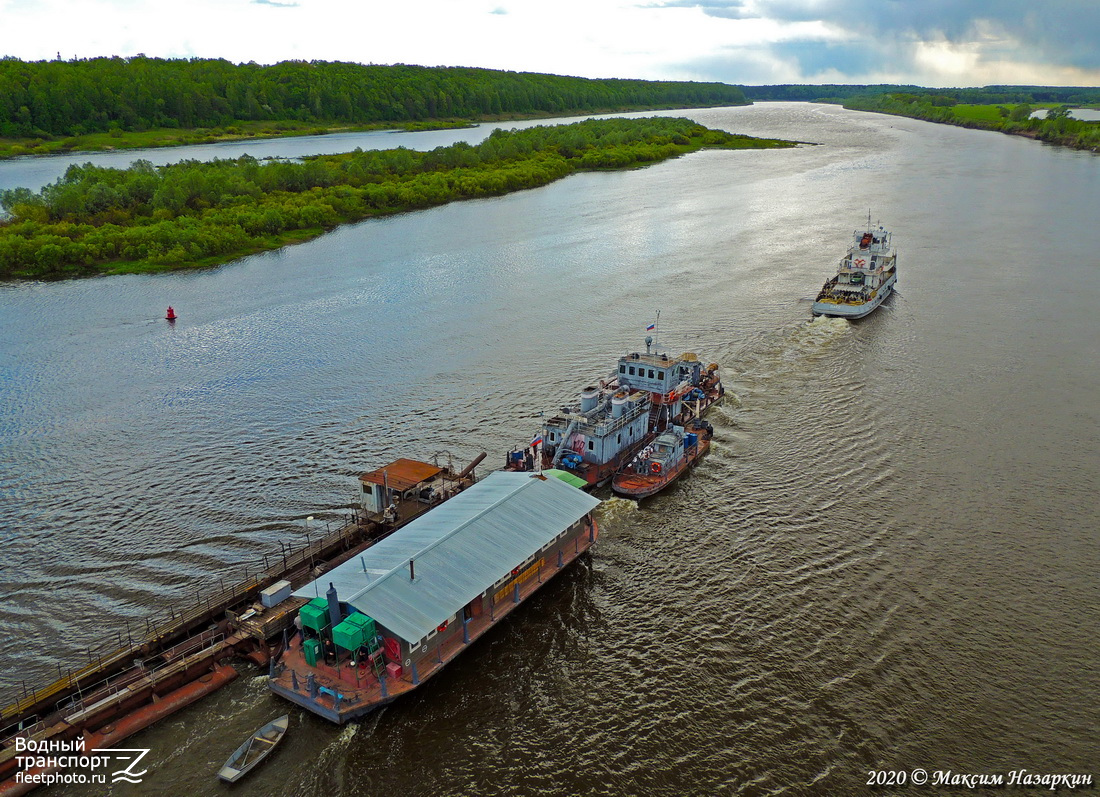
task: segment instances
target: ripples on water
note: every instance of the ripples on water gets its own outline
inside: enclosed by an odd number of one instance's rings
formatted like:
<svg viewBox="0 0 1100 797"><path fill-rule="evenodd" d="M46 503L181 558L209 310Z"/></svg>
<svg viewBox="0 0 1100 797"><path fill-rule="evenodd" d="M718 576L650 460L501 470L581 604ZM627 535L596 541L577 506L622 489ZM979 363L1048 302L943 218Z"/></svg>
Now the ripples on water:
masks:
<svg viewBox="0 0 1100 797"><path fill-rule="evenodd" d="M721 363L728 394L710 413L716 441L690 477L642 504L611 497L601 509L598 547L421 690L357 725L341 730L296 710L286 747L244 787L262 794L832 794L862 791L868 769L1091 771L1097 713L1096 473L1100 446L1093 254L1089 236L1096 159L1005 137L811 105L767 104L694 113L703 124L822 143L784 152L703 153L638 171L577 176L542 189L347 227L314 242L201 273L3 289L3 439L18 465L4 473L7 567L0 578L0 617L11 644L0 655L5 685L26 671L41 677L101 633L208 585L303 529L303 517L334 518L354 500L355 474L395 457L447 450L459 466L486 449L493 464L630 347L661 307L661 347ZM217 793L212 774L244 735L284 709L246 669L228 689L134 739L157 759L142 792ZM864 322L809 318L808 303L871 205L901 246L901 292ZM1045 293L1033 273L1052 239L1060 241L1070 295ZM1048 207L1013 199L1021 173ZM155 319L170 302L182 313L174 329Z"/></svg>

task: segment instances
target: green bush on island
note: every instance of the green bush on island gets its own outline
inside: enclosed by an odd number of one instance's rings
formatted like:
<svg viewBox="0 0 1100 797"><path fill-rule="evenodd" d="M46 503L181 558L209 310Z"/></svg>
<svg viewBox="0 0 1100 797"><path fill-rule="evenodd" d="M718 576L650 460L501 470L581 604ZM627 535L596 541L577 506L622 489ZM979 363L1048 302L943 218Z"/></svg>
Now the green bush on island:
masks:
<svg viewBox="0 0 1100 797"><path fill-rule="evenodd" d="M302 162L260 162L248 155L234 160L186 161L159 168L138 160L127 170L75 164L57 181L36 192L23 188L0 191L0 205L10 216L0 227L0 278L58 279L93 274L159 270L220 263L253 252L312 237L343 222L544 185L578 170L623 168L651 163L703 148L757 148L793 146L792 142L752 138L709 129L685 118L608 119L507 131L497 130L476 146L462 142L425 153L402 148L311 157Z"/></svg>

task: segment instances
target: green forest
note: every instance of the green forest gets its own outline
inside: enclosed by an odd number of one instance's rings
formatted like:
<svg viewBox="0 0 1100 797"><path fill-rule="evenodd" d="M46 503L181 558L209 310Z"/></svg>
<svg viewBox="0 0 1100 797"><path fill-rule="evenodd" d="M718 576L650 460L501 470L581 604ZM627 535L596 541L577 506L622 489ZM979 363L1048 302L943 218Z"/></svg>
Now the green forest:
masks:
<svg viewBox="0 0 1100 797"><path fill-rule="evenodd" d="M462 142L425 153L402 148L311 157L302 162L258 161L250 156L209 162L187 161L159 168L138 160L127 169L72 165L62 178L35 193L23 187L0 192L0 206L9 216L0 227L0 279L58 279L95 274L161 270L211 265L320 234L341 223L463 199L492 196L546 184L577 171L641 166L704 148L762 148L794 146L792 142L754 138L712 130L685 118L590 119L573 125L538 126L523 130L495 131L477 146Z"/></svg>
<svg viewBox="0 0 1100 797"><path fill-rule="evenodd" d="M271 65L239 64L213 59L161 59L141 57L28 62L10 58L0 59L0 137L21 139L80 136L91 133L137 131L159 128L206 128L258 120L312 122L395 123L501 115L556 114L578 111L743 104L747 102L740 88L720 83L670 82L610 79L599 80L472 68L291 61Z"/></svg>

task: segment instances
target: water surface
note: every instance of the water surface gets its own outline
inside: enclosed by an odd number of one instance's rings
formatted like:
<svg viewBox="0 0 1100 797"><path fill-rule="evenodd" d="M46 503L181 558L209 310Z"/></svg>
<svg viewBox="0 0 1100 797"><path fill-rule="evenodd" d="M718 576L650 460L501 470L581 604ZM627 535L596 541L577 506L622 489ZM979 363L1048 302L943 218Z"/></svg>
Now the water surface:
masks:
<svg viewBox="0 0 1100 797"><path fill-rule="evenodd" d="M729 393L711 413L716 445L690 478L642 505L612 498L600 510L603 537L593 553L417 693L351 728L335 728L270 696L257 672L130 741L150 749L150 773L134 793L221 794L214 772L248 732L290 708L292 732L282 751L237 790L241 794L834 794L862 792L870 768L1095 773L1100 684L1097 501L1100 443L1097 206L1100 176L1097 157L1013 137L816 105L774 103L688 112L705 125L817 143L788 151L706 151L640 170L576 175L543 188L347 226L318 240L207 271L0 287L0 526L6 554L0 577L0 674L8 691L23 677L44 678L103 634L208 587L305 530L304 518L335 519L355 500L356 474L399 456L450 456L460 465L485 449L493 462L631 347L661 309L660 347L721 363ZM865 321L808 320L810 300L869 211L895 232L901 292ZM160 319L168 303L181 315L174 327Z"/></svg>

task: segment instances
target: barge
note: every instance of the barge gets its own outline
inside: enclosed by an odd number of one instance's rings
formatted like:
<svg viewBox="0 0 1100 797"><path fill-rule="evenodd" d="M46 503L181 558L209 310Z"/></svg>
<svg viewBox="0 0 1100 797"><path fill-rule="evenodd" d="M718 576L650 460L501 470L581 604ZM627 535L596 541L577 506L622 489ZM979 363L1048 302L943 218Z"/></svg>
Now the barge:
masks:
<svg viewBox="0 0 1100 797"><path fill-rule="evenodd" d="M601 501L562 480L546 474L498 471L293 594L296 598L310 601L299 611L299 629L269 678L270 691L332 722L343 725L416 689L502 620L543 585L589 549L599 534L592 511Z"/></svg>
<svg viewBox="0 0 1100 797"><path fill-rule="evenodd" d="M239 657L268 668L284 650L285 636L306 600L289 595L293 586L308 583L324 572L360 554L390 534L476 483L475 467L486 457L483 453L459 473L448 466L403 458L361 476L361 509L343 523L298 547L280 545L279 553L264 557L262 568L246 573L243 581L210 594L199 594L197 604L117 634L117 645L91 655L89 665L63 674L54 682L41 688L25 689L21 697L0 710L0 796L28 793L35 784L18 781L17 738L38 744L84 739L86 751L108 748L236 679L237 671L228 661ZM28 773L55 771L49 766Z"/></svg>

